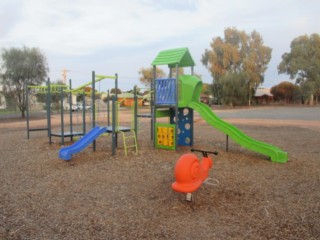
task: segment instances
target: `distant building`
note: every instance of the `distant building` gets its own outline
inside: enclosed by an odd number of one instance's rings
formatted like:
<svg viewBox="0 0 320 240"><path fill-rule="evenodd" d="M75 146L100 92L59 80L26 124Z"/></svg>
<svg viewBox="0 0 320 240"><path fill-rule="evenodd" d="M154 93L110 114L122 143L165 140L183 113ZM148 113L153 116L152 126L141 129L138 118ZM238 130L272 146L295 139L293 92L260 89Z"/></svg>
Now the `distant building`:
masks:
<svg viewBox="0 0 320 240"><path fill-rule="evenodd" d="M254 98L255 102L258 104L268 104L272 102L273 102L273 95L271 93L271 89L269 88L258 88L255 93Z"/></svg>
<svg viewBox="0 0 320 240"><path fill-rule="evenodd" d="M200 102L205 103L203 104L211 105L213 100L213 99L212 95L208 95L208 94L201 93L200 98Z"/></svg>
<svg viewBox="0 0 320 240"><path fill-rule="evenodd" d="M130 107L134 105L134 94L132 93L122 93L117 95L118 97L118 102L122 105L120 106ZM138 95L137 97L138 99L137 98L138 104L138 106L142 106L143 104L143 97Z"/></svg>

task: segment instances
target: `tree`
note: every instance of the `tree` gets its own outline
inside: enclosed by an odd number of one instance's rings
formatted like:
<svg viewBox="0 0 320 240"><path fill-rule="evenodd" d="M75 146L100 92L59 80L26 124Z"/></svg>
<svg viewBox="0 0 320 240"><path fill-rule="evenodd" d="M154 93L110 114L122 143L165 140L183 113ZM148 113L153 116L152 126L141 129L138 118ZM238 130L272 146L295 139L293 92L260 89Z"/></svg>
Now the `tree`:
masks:
<svg viewBox="0 0 320 240"><path fill-rule="evenodd" d="M201 93L208 95L210 95L212 92L212 84L204 83L203 84L203 85Z"/></svg>
<svg viewBox="0 0 320 240"><path fill-rule="evenodd" d="M246 84L247 78L246 74L243 73L239 74L232 73L228 73L223 76L221 80L224 84L222 86L222 91L223 93L221 97L221 100L223 104L227 104L233 107L237 105L243 105L246 103L249 89L247 88Z"/></svg>
<svg viewBox="0 0 320 240"><path fill-rule="evenodd" d="M115 89L117 88L112 88L110 92L112 94L116 94L114 93L121 94L122 92L119 88Z"/></svg>
<svg viewBox="0 0 320 240"><path fill-rule="evenodd" d="M309 89L305 93L304 97L309 97L305 94L309 94L310 104L313 104L313 99L315 95L317 100L320 93L320 34L313 34L309 36L307 35L300 36L296 38L292 41L290 46L291 50L289 53L284 53L282 56L282 60L278 67L278 72L288 74L291 79L295 79L297 84L304 85L306 89Z"/></svg>
<svg viewBox="0 0 320 240"><path fill-rule="evenodd" d="M153 79L153 69L152 67L150 68L142 68L139 70L140 78L140 82L146 86L149 87ZM160 68L156 68L156 78L162 78L166 76L165 72L161 69Z"/></svg>
<svg viewBox="0 0 320 240"><path fill-rule="evenodd" d="M231 93L233 91L228 91L225 85L224 79L230 82L233 77L235 82L242 78L246 74L246 79L245 84L248 89L246 93L249 105L251 105L251 99L257 87L263 83L264 79L264 74L267 69L267 66L271 58L272 49L264 45L262 38L258 32L254 31L250 34L245 33L244 31L240 31L235 28L227 28L224 32L224 39L220 37L213 38L212 42L210 44L211 50L206 49L201 60L204 66L208 69L212 76L214 88ZM225 93L220 93L217 95L223 95L225 100L228 97L233 98L233 96L229 96ZM233 85L226 84L231 87ZM225 78L226 74L229 77ZM244 95L245 92L241 91Z"/></svg>
<svg viewBox="0 0 320 240"><path fill-rule="evenodd" d="M213 96L213 100L215 104L221 105L222 103L222 97L223 86L220 81L214 81L211 88Z"/></svg>
<svg viewBox="0 0 320 240"><path fill-rule="evenodd" d="M41 85L45 80L49 71L45 55L37 48L30 48L24 47L21 49L17 48L3 49L2 56L2 61L1 72L3 89L15 102L21 112L21 116L25 117L26 104L25 97L25 91L26 86L31 85Z"/></svg>
<svg viewBox="0 0 320 240"><path fill-rule="evenodd" d="M279 84L272 87L270 91L273 95L274 99L277 101L284 101L285 103L294 102L298 100L302 101L301 100L301 91L299 86L293 84L293 83L286 81L280 83Z"/></svg>
<svg viewBox="0 0 320 240"><path fill-rule="evenodd" d="M312 96L314 92L314 83L311 81L303 81L305 82L301 83L301 92L302 102L304 103L308 103L308 100L310 105L314 104L312 102L313 99L309 96Z"/></svg>

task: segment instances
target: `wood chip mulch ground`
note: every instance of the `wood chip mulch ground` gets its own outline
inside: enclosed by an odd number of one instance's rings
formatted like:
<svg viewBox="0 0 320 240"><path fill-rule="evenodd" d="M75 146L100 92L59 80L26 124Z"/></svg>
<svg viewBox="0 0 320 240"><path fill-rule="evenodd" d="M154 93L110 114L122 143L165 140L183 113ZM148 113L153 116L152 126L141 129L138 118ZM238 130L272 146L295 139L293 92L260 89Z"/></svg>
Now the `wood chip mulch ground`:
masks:
<svg viewBox="0 0 320 240"><path fill-rule="evenodd" d="M209 177L214 179L214 185L204 184L194 194L194 202L187 202L184 195L173 191L170 186L174 181L174 165L181 155L189 152L190 147L182 147L175 151L153 149L150 137L150 120L141 119L139 136L139 152L136 156L132 151L125 158L120 140L116 156L111 156L111 136L102 137L97 140L97 149L94 153L91 146L74 156L70 162L58 159L60 145L58 137L50 146L45 132L32 132L30 140L26 139L25 121L9 119L0 119L0 239L169 239L315 239L320 239L320 120L309 125L306 120L296 124L275 123L260 121L253 123L235 119L229 120L251 137L278 146L289 153L289 161L284 164L270 162L266 157L247 150L230 141L228 153L225 149L226 136L198 118L194 128L194 148L219 151L219 155L214 157L214 166L210 173ZM41 125L41 121L35 121L31 123Z"/></svg>

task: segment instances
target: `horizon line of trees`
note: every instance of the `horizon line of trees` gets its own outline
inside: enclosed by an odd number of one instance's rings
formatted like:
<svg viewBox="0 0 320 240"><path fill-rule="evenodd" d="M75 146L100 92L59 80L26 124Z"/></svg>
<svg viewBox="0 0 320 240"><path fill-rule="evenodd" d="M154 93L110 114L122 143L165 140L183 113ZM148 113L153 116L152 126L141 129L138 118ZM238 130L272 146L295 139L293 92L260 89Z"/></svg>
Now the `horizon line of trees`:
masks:
<svg viewBox="0 0 320 240"><path fill-rule="evenodd" d="M226 28L223 37L218 36L213 38L208 49L205 49L201 59L202 64L207 68L212 77L212 85L203 91L207 93L210 92L223 104L228 104L232 106L239 105L251 105L252 99L256 90L264 81L264 76L271 58L272 49L264 44L262 36L255 30L250 33L233 28ZM292 99L301 99L302 103L317 104L320 94L320 35L316 33L309 35L303 35L293 39L290 45L290 52L286 52L282 55L282 59L277 68L279 74L288 74L291 80L295 81L295 87L285 82L279 86L275 86L273 90L276 99L282 94L279 89L287 88L292 89L293 95ZM29 48L25 46L21 48L14 47L7 49L2 49L1 57L0 82L5 98L14 102L21 112L21 116L24 117L26 108L25 94L26 86L31 85L40 85L45 82L49 72L48 63L45 55L39 48ZM141 83L148 87L153 77L152 68L141 68L139 72ZM157 68L156 76L159 78L167 76L161 68ZM180 68L179 73L184 75L184 69ZM200 79L202 77L196 74Z"/></svg>

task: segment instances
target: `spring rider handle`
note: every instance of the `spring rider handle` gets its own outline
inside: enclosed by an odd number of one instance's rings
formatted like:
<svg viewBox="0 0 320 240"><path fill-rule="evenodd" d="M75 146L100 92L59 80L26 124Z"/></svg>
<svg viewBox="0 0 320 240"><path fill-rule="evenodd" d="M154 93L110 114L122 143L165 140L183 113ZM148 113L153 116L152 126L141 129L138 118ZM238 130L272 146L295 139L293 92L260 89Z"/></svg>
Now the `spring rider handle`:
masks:
<svg viewBox="0 0 320 240"><path fill-rule="evenodd" d="M204 155L202 156L207 158L209 153L210 154L218 155L218 152L217 151L211 152L212 151L207 151L195 149L193 149L192 147L191 152L200 152Z"/></svg>

